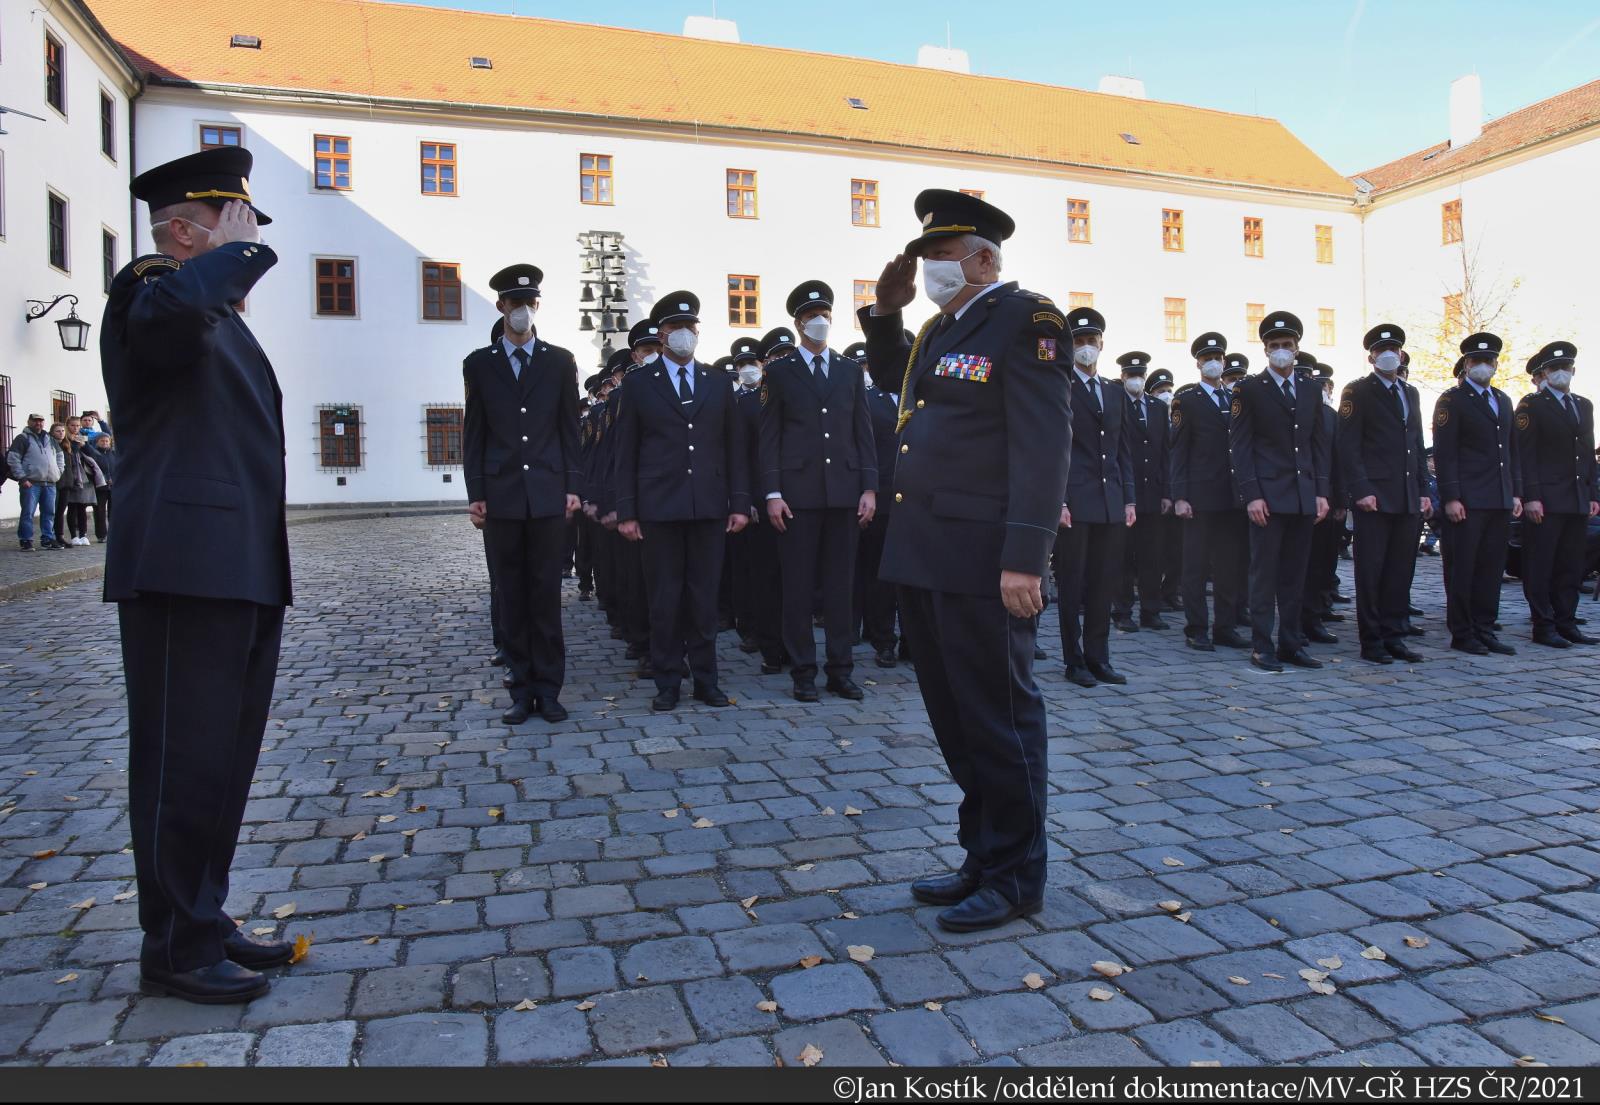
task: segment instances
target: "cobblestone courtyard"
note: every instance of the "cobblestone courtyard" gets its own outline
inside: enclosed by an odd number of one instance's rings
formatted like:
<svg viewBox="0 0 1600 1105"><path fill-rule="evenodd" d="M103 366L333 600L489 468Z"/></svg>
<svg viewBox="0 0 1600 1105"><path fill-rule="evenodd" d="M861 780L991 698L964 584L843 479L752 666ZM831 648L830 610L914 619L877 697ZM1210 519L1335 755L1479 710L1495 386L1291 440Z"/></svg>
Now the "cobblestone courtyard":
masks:
<svg viewBox="0 0 1600 1105"><path fill-rule="evenodd" d="M1356 660L1352 621L1321 672L1265 675L1226 650L1205 657L1182 648L1179 630L1114 636L1112 657L1131 685L1082 691L1063 681L1054 613L1045 615L1041 677L1050 706L1052 881L1044 913L992 933L951 937L907 894L910 879L954 865L954 800L907 667L881 672L859 651L868 700L801 707L723 635L724 684L738 708L649 715L650 685L636 682L592 604L567 602L569 722L503 728L499 669L489 667L482 544L462 517L412 517L302 526L293 530L298 602L287 622L277 698L234 871L230 910L250 931L315 935L310 954L249 1007L202 1007L137 994L138 929L124 795L124 721L115 616L90 581L0 605L0 1061L32 1065L650 1064L797 1064L814 1047L825 1064L1507 1064L1521 1056L1556 1065L1600 1062L1600 720L1595 716L1596 650L1558 653L1527 644L1521 592L1508 586L1503 619L1519 656L1475 658L1444 652L1437 560L1418 566L1428 664L1378 669Z"/></svg>

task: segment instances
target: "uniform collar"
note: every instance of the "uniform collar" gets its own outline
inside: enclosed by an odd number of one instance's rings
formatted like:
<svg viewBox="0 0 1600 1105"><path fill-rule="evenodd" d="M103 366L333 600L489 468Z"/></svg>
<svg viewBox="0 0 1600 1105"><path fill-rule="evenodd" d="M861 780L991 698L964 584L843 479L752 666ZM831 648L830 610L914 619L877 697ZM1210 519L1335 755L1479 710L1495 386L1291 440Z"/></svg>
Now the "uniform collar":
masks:
<svg viewBox="0 0 1600 1105"><path fill-rule="evenodd" d="M526 345L519 346L515 344L506 336L502 334L500 341L505 354L509 357L513 356L516 349L520 348L531 358L538 342L536 334L531 335Z"/></svg>
<svg viewBox="0 0 1600 1105"><path fill-rule="evenodd" d="M956 312L953 317L955 320L959 320L970 307L996 288L1000 287L1003 282L997 281L983 288L960 308Z"/></svg>

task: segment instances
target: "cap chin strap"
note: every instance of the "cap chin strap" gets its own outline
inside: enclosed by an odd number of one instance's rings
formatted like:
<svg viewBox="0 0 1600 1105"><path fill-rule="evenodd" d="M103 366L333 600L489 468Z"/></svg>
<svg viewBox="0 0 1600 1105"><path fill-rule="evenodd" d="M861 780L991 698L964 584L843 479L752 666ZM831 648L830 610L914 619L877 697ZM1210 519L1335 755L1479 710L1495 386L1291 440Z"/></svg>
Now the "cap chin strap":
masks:
<svg viewBox="0 0 1600 1105"><path fill-rule="evenodd" d="M186 192L185 197L189 200L196 200L216 198L241 200L250 203L250 197L247 193L233 192L213 189L200 192Z"/></svg>

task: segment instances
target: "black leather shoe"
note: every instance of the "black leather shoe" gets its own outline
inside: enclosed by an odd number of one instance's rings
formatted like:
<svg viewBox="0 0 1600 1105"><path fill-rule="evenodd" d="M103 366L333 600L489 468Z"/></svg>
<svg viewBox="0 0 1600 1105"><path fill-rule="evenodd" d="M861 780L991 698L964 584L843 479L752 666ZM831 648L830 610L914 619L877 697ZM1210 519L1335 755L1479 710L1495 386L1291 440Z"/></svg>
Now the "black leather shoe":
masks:
<svg viewBox="0 0 1600 1105"><path fill-rule="evenodd" d="M760 668L761 675L773 675L780 674L784 671L784 666L781 662L763 661Z"/></svg>
<svg viewBox="0 0 1600 1105"><path fill-rule="evenodd" d="M287 964L293 955L294 946L292 941L258 941L248 936L239 928L222 941L227 960L251 970L258 971Z"/></svg>
<svg viewBox="0 0 1600 1105"><path fill-rule="evenodd" d="M1130 616L1124 615L1119 615L1114 620L1115 628L1122 632L1133 633L1138 632L1139 626Z"/></svg>
<svg viewBox="0 0 1600 1105"><path fill-rule="evenodd" d="M679 702L679 691L675 689L661 690L652 700L651 709L655 712L667 712L675 709Z"/></svg>
<svg viewBox="0 0 1600 1105"><path fill-rule="evenodd" d="M1048 659L1048 653L1042 648L1036 645L1034 651L1034 657L1035 661ZM902 648L902 658L907 659L909 658Z"/></svg>
<svg viewBox="0 0 1600 1105"><path fill-rule="evenodd" d="M979 889L958 904L938 914L936 919L940 928L954 932L973 932L999 927L1016 918L1038 913L1042 908L1042 901L1014 905L992 886Z"/></svg>
<svg viewBox="0 0 1600 1105"><path fill-rule="evenodd" d="M926 904L948 906L960 903L977 890L980 884L978 878L963 871L959 871L945 875L928 876L912 881L910 892L915 899Z"/></svg>
<svg viewBox="0 0 1600 1105"><path fill-rule="evenodd" d="M502 687L509 690L515 682L515 678L509 671L501 677L501 683Z"/></svg>
<svg viewBox="0 0 1600 1105"><path fill-rule="evenodd" d="M1185 643L1188 648L1198 651L1207 652L1215 652L1215 646L1209 641L1203 638L1185 636Z"/></svg>
<svg viewBox="0 0 1600 1105"><path fill-rule="evenodd" d="M1404 632L1406 636L1421 637L1426 635L1426 631L1420 627L1408 624L1405 628Z"/></svg>
<svg viewBox="0 0 1600 1105"><path fill-rule="evenodd" d="M897 667L897 661L894 648L890 646L876 650L875 661L878 667L886 669Z"/></svg>
<svg viewBox="0 0 1600 1105"><path fill-rule="evenodd" d="M854 701L864 700L864 691L848 677L840 677L833 679L829 679L826 684L826 689L836 695Z"/></svg>
<svg viewBox="0 0 1600 1105"><path fill-rule="evenodd" d="M568 712L556 697L544 697L539 700L538 707L539 714L546 722L554 724L567 720Z"/></svg>
<svg viewBox="0 0 1600 1105"><path fill-rule="evenodd" d="M648 652L648 645L643 642L636 642L628 645L624 655L626 659L633 660L638 660L646 657Z"/></svg>
<svg viewBox="0 0 1600 1105"><path fill-rule="evenodd" d="M1600 643L1599 639L1585 633L1575 627L1568 629L1558 627L1557 631L1563 638L1572 643L1586 645Z"/></svg>
<svg viewBox="0 0 1600 1105"><path fill-rule="evenodd" d="M819 695L814 683L808 682L804 683L796 683L793 688L792 694L796 701L808 703L814 703L819 701Z"/></svg>
<svg viewBox="0 0 1600 1105"><path fill-rule="evenodd" d="M1324 664L1310 655L1305 649L1301 648L1290 653L1279 653L1278 658L1287 664L1306 669L1320 669Z"/></svg>
<svg viewBox="0 0 1600 1105"><path fill-rule="evenodd" d="M1491 650L1485 643L1475 639L1466 639L1464 640L1453 640L1449 647L1453 650L1479 656L1489 655Z"/></svg>
<svg viewBox="0 0 1600 1105"><path fill-rule="evenodd" d="M155 996L169 996L199 1004L243 1004L263 995L270 989L270 980L255 971L226 959L218 963L192 971L176 972L141 966L139 988L142 993Z"/></svg>
<svg viewBox="0 0 1600 1105"><path fill-rule="evenodd" d="M1085 688L1091 688L1096 686L1097 682L1092 674L1085 667L1067 666L1066 671L1066 677L1068 681Z"/></svg>
<svg viewBox="0 0 1600 1105"><path fill-rule="evenodd" d="M1572 647L1571 643L1563 637L1552 627L1542 627L1533 631L1532 638L1534 643L1558 649L1568 649Z"/></svg>
<svg viewBox="0 0 1600 1105"><path fill-rule="evenodd" d="M1269 672L1280 672L1284 670L1283 664L1273 657L1259 652L1252 652L1250 661L1253 666Z"/></svg>
<svg viewBox="0 0 1600 1105"><path fill-rule="evenodd" d="M1482 643L1488 652L1501 655L1516 655L1516 649L1493 636L1489 636L1482 639Z"/></svg>
<svg viewBox="0 0 1600 1105"><path fill-rule="evenodd" d="M643 680L653 680L655 677L655 670L652 662L648 657L641 660L637 672L637 678Z"/></svg>
<svg viewBox="0 0 1600 1105"><path fill-rule="evenodd" d="M1127 684L1127 679L1108 664L1104 665L1092 662L1087 665L1090 673L1098 683L1117 685Z"/></svg>
<svg viewBox="0 0 1600 1105"><path fill-rule="evenodd" d="M694 689L694 698L701 703L711 707L726 707L732 704L728 696L717 687L713 685L708 687L702 687Z"/></svg>
<svg viewBox="0 0 1600 1105"><path fill-rule="evenodd" d="M1306 638L1314 643L1329 644L1337 643L1338 636L1327 630L1320 622L1311 624L1304 630Z"/></svg>
<svg viewBox="0 0 1600 1105"><path fill-rule="evenodd" d="M594 601L594 596L592 591L579 591L579 601L584 602L589 602Z"/></svg>
<svg viewBox="0 0 1600 1105"><path fill-rule="evenodd" d="M1354 601L1350 596L1339 592L1334 592L1330 597L1330 601L1337 604L1349 604Z"/></svg>
<svg viewBox="0 0 1600 1105"><path fill-rule="evenodd" d="M1250 647L1249 643L1239 636L1234 629L1219 629L1212 634L1212 643L1218 646L1237 649L1246 649Z"/></svg>
<svg viewBox="0 0 1600 1105"><path fill-rule="evenodd" d="M738 646L739 650L747 654L754 654L758 652L760 648L759 643L752 639L746 638L741 640Z"/></svg>
<svg viewBox="0 0 1600 1105"><path fill-rule="evenodd" d="M489 664L495 666L507 666L509 662L508 656L503 649L496 649L489 661Z"/></svg>
<svg viewBox="0 0 1600 1105"><path fill-rule="evenodd" d="M1425 657L1401 643L1385 645L1386 651L1397 660L1408 663L1420 663L1425 661Z"/></svg>
<svg viewBox="0 0 1600 1105"><path fill-rule="evenodd" d="M1336 611L1327 611L1322 616L1323 622L1342 622L1348 619L1344 613Z"/></svg>
<svg viewBox="0 0 1600 1105"><path fill-rule="evenodd" d="M1408 616L1413 617L1424 617L1427 615L1425 611L1411 604L1408 608Z"/></svg>
<svg viewBox="0 0 1600 1105"><path fill-rule="evenodd" d="M1142 628L1160 631L1170 628L1169 623L1165 622L1158 614L1154 614L1147 616L1142 616L1140 620L1140 625Z"/></svg>
<svg viewBox="0 0 1600 1105"><path fill-rule="evenodd" d="M501 719L504 724L511 726L519 725L527 721L533 711L533 703L525 701L517 701L503 714Z"/></svg>
<svg viewBox="0 0 1600 1105"><path fill-rule="evenodd" d="M1388 665L1393 663L1392 657L1384 650L1380 648L1363 648L1360 653L1360 658L1368 662L1381 665Z"/></svg>

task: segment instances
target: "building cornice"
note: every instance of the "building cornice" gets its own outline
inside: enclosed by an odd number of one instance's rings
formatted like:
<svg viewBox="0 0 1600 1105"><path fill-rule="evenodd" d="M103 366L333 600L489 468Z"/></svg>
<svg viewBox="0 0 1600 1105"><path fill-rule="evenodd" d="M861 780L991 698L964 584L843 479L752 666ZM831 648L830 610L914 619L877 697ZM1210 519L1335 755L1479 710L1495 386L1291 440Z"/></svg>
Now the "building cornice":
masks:
<svg viewBox="0 0 1600 1105"><path fill-rule="evenodd" d="M1458 167L1444 166L1436 173L1369 195L1367 209L1373 210L1463 181L1472 179L1600 138L1600 120L1594 120L1576 127L1537 139L1491 156L1479 159Z"/></svg>
<svg viewBox="0 0 1600 1105"><path fill-rule="evenodd" d="M40 0L42 12L68 25L76 32L74 36L84 48L97 55L97 61L101 69L115 73L121 79L122 91L129 99L136 98L144 84L141 75L83 0Z"/></svg>

